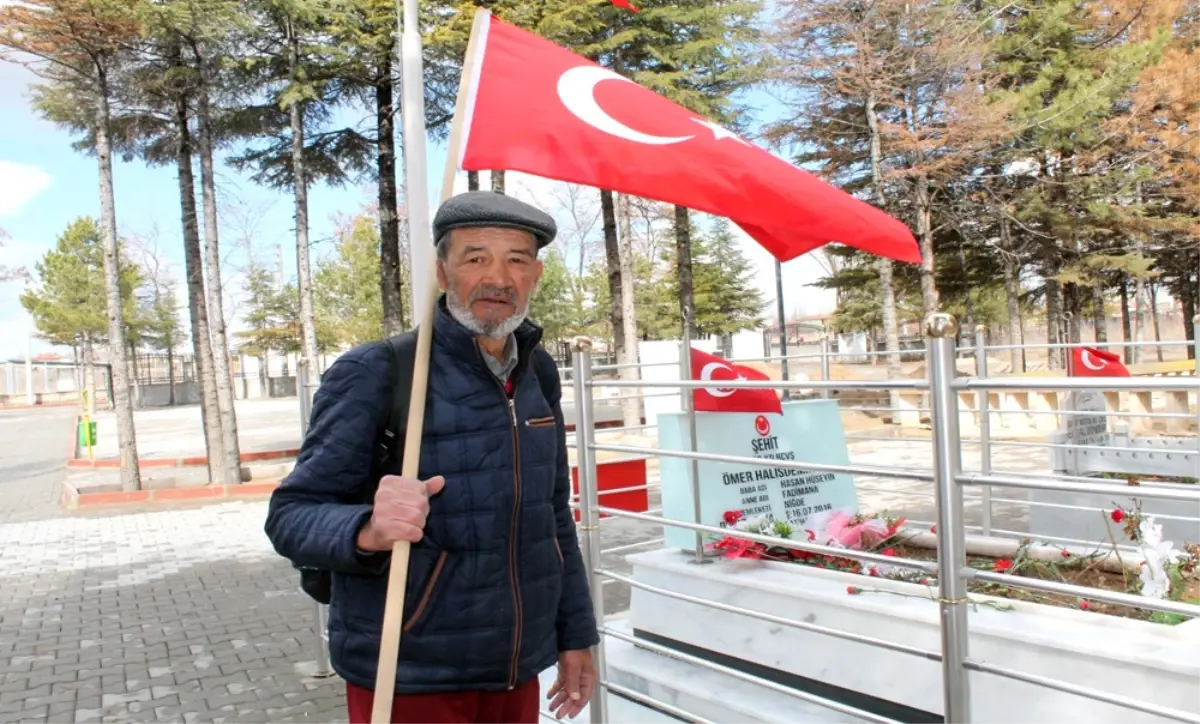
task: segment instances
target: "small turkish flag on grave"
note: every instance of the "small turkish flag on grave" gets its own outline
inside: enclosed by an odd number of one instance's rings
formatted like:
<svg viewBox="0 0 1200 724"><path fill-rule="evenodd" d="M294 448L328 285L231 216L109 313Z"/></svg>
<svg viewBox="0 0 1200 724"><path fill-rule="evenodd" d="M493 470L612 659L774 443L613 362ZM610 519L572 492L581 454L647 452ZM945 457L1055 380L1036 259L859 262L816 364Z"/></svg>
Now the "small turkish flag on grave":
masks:
<svg viewBox="0 0 1200 724"><path fill-rule="evenodd" d="M738 389L714 387L694 388L695 411L704 412L727 412L782 413L781 402L773 389ZM714 355L692 348L691 354L692 379L706 381L771 380L766 374L745 366L734 364Z"/></svg>
<svg viewBox="0 0 1200 724"><path fill-rule="evenodd" d="M1091 377L1130 377L1130 373L1117 354L1089 347L1072 348L1072 376Z"/></svg>

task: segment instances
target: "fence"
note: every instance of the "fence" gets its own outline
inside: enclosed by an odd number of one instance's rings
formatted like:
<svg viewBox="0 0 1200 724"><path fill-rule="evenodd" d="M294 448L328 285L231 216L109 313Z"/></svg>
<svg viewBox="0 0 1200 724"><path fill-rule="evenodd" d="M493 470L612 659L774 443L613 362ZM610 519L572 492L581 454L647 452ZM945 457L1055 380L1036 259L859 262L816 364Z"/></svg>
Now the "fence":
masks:
<svg viewBox="0 0 1200 724"><path fill-rule="evenodd" d="M56 361L34 361L28 364L23 360L0 361L0 405L9 404L24 405L68 402L79 398L80 375L79 366L72 362ZM106 365L98 365L96 372L97 385L101 393L106 395L107 369Z"/></svg>
<svg viewBox="0 0 1200 724"><path fill-rule="evenodd" d="M926 395L931 435L925 442L934 462L930 467L831 465L720 455L695 451L695 414L684 405L693 432L690 450L674 451L598 442L595 414L593 366L587 340L578 341L570 373L576 404L574 443L579 471L580 534L602 641L597 649L598 691L591 704L592 722L611 722L607 692L686 721L707 721L677 704L672 704L612 680L605 656L608 641L616 641L758 685L762 688L868 721L898 721L698 657L681 649L622 632L606 618L605 589L612 582L651 593L665 600L678 600L735 616L851 641L941 664L941 696L945 722L972 722L970 671L1069 694L1165 719L1200 723L1200 714L1074 682L990 663L970 653L968 582L980 582L1175 615L1189 619L1200 617L1200 606L1055 581L1004 575L967 566L967 530L972 527L988 533L1021 536L1029 533L992 527L992 489L1068 495L1086 494L1128 498L1130 486L1056 471L1049 474L1013 474L994 470L987 402L988 394L1027 390L1105 391L1109 393L1200 393L1200 377L1063 378L987 376L985 344L970 350L956 349L957 324L950 315L934 314L926 321L925 379L895 380L831 381L765 382L721 382L722 388L806 390L828 395L836 390L901 390ZM639 544L602 548L603 531L630 521L695 531L695 562L705 561L704 535L728 536L818 555L829 555L935 573L941 637L941 651L930 651L906 644L778 616L645 584L605 565L604 558L663 541L649 537ZM820 472L842 473L881 479L922 481L934 488L937 563L746 533L701 523L697 466L700 460ZM691 493L696 506L692 521L663 517L658 511L634 512L600 504L597 465L599 453L681 458L692 462ZM1186 504L1185 512L1200 506L1200 491L1193 485L1143 484L1136 487L1137 498ZM603 380L605 387L697 389L713 383L693 381L685 368L679 381ZM963 396L977 396L981 438L964 440L959 427ZM969 494L981 502L985 511L981 526L968 526L964 507ZM967 351L977 356L978 374L969 378L958 375L957 357ZM982 446L980 470L968 472L963 463L963 445ZM1104 509L1030 499L1028 506L1097 511ZM1064 448L1083 450L1098 446L1034 442L1049 454ZM1195 531L1200 516L1176 515ZM1147 448L1129 448L1145 455ZM1163 416L1187 416L1177 411ZM645 489L660 487L647 482Z"/></svg>

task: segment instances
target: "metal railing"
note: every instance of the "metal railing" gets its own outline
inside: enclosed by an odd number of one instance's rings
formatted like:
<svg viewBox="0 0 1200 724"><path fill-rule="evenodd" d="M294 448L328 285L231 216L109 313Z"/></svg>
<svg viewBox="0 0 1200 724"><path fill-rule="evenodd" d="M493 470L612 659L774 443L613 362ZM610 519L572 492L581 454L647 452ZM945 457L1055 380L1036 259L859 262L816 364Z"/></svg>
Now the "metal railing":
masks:
<svg viewBox="0 0 1200 724"><path fill-rule="evenodd" d="M591 704L591 722L610 722L605 692L619 695L692 722L704 719L610 681L604 641L611 638L868 721L888 722L892 719L740 671L613 628L605 619L604 584L610 581L717 610L941 662L942 700L946 722L972 721L968 671L983 672L1178 721L1200 723L1198 714L1050 677L1026 673L971 658L968 629L970 581L1001 584L1009 588L1062 595L1193 618L1200 618L1200 606L1061 582L1012 576L975 569L967 565L965 501L978 489L989 511L991 487L1060 492L1081 492L1130 496L1129 486L1077 476L1003 473L991 468L987 427L982 425L980 442L986 451L979 472L963 469L961 435L959 392L976 391L982 401L990 390L1014 389L1200 391L1200 378L988 378L981 332L977 329L978 378L957 378L957 324L951 315L932 314L926 323L927 379L839 382L829 380L789 382L721 381L722 389L910 389L928 392L933 465L929 468L815 464L698 452L693 434L689 450L661 450L597 442L591 390L594 386L588 339L577 340L571 373L576 403L575 446L579 476L580 531L601 642L597 649L598 691ZM937 563L756 534L703 524L699 512L699 479L694 466L690 480L695 508L692 522L600 505L596 452L683 458L692 462L709 461L922 481L933 484L936 506ZM936 599L940 614L941 648L936 652L666 590L605 568L601 557L662 541L658 539L601 549L601 515L611 520L626 520L695 531L695 563L712 562L704 553L704 535L735 537L776 547L936 573ZM1200 488L1180 485L1141 485L1136 490L1136 497L1200 504ZM603 386L692 389L710 387L713 383L691 380L686 364L678 381L603 381ZM693 430L695 415L686 404L691 395L681 394ZM992 528L989 512L982 523L986 535ZM686 339L681 346L681 359L688 360Z"/></svg>

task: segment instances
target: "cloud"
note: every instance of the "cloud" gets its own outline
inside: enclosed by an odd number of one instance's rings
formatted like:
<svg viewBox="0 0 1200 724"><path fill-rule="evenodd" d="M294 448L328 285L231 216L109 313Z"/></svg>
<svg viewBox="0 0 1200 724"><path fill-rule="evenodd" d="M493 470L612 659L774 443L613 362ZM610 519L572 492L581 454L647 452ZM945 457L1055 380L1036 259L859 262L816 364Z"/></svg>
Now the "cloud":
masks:
<svg viewBox="0 0 1200 724"><path fill-rule="evenodd" d="M41 168L9 161L0 160L0 217L18 215L23 206L52 185L53 177Z"/></svg>

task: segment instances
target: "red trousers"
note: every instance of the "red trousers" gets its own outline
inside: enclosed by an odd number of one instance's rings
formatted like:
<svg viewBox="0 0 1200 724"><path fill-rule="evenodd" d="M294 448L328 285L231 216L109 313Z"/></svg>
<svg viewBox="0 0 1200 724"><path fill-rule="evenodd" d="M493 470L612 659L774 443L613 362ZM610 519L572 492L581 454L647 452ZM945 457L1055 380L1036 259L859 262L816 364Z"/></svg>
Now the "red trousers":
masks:
<svg viewBox="0 0 1200 724"><path fill-rule="evenodd" d="M470 691L429 694L398 694L393 697L391 724L538 724L540 687L536 678L509 691L496 692ZM350 724L370 724L374 695L372 691L347 683L347 705Z"/></svg>

